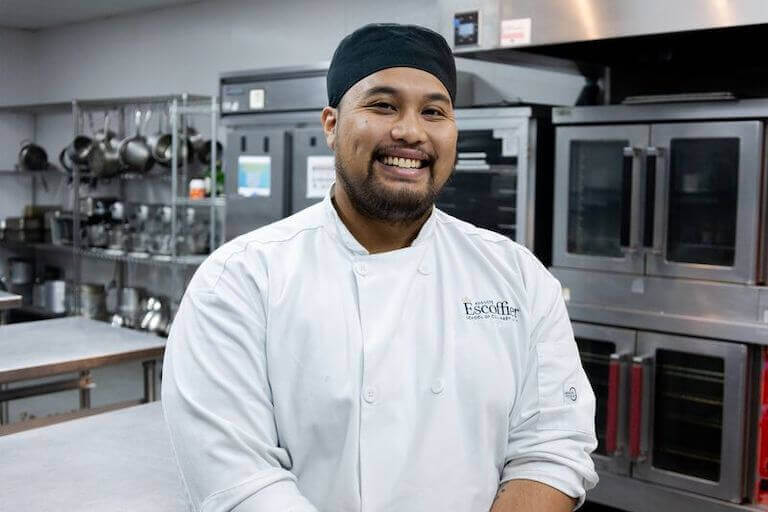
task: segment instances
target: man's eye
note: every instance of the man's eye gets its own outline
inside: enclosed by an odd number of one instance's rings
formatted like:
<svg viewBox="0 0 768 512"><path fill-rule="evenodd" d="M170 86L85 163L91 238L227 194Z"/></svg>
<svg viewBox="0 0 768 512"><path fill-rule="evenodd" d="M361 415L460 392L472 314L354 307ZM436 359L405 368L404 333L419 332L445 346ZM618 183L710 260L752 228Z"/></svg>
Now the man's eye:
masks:
<svg viewBox="0 0 768 512"><path fill-rule="evenodd" d="M388 103L384 102L378 102L371 105L374 107L379 109L388 110L395 110L394 106Z"/></svg>
<svg viewBox="0 0 768 512"><path fill-rule="evenodd" d="M426 115L431 116L442 116L443 114L441 110L430 108L426 109L422 112Z"/></svg>

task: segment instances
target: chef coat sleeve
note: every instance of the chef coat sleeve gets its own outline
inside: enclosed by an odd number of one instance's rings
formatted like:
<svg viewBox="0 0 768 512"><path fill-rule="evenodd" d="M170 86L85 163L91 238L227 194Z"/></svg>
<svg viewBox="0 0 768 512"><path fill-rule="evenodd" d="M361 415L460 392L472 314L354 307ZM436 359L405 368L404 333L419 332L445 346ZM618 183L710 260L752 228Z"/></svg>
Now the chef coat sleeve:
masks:
<svg viewBox="0 0 768 512"><path fill-rule="evenodd" d="M235 510L239 512L318 512L298 491L295 476L289 471L291 464L288 452L279 445L266 369L265 348L266 318L263 293L266 288L265 273L252 270L253 262L245 266L243 253L224 255L214 253L195 275L186 292L174 321L166 349L163 371L162 403L174 452L188 497L195 511L213 512Z"/></svg>
<svg viewBox="0 0 768 512"><path fill-rule="evenodd" d="M582 366L559 283L531 254L522 254L520 267L528 298L530 321L530 336L527 361L518 384L516 399L510 415L507 450L501 480L528 479L549 485L578 500L577 508L583 504L586 492L597 484L598 479L590 454L597 445L594 426L595 410L595 397Z"/></svg>

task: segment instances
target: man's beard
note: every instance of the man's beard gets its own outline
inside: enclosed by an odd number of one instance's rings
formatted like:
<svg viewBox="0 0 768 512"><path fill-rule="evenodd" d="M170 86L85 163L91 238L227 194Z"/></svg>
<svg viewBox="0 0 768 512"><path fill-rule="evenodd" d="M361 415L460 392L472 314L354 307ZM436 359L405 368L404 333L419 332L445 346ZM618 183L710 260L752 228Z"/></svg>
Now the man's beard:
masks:
<svg viewBox="0 0 768 512"><path fill-rule="evenodd" d="M430 166L426 190L419 192L403 189L392 190L384 184L374 171L375 157L370 160L366 175L361 178L357 178L347 171L347 166L337 151L335 161L336 173L353 207L361 214L366 217L392 224L406 224L421 218L431 209L440 190L436 188L432 171Z"/></svg>

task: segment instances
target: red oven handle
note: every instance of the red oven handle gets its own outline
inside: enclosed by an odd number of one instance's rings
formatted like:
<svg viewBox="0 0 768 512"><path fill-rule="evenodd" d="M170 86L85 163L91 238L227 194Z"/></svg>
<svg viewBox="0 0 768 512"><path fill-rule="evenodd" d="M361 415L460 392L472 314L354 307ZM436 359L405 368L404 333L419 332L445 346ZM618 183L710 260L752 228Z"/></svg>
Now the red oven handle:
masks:
<svg viewBox="0 0 768 512"><path fill-rule="evenodd" d="M611 354L609 363L608 388L606 423L606 452L608 456L614 456L617 450L618 423L619 411L619 395L621 363L619 354Z"/></svg>
<svg viewBox="0 0 768 512"><path fill-rule="evenodd" d="M642 422L643 399L644 364L642 359L635 357L632 364L631 371L631 393L629 423L629 455L632 460L636 460L640 458L641 452L641 444Z"/></svg>

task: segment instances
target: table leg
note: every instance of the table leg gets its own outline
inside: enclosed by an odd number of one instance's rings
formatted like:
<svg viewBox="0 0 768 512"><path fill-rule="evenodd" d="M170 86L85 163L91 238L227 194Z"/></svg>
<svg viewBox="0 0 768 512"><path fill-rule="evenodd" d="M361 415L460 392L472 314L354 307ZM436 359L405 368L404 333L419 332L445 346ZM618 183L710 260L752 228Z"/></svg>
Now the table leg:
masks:
<svg viewBox="0 0 768 512"><path fill-rule="evenodd" d="M90 386L84 386L79 390L80 398L80 409L86 409L91 407L91 401ZM86 370L79 373L82 381L90 382L91 378L90 371Z"/></svg>
<svg viewBox="0 0 768 512"><path fill-rule="evenodd" d="M155 360L143 361L144 381L144 402L152 402L157 400L155 382L156 362Z"/></svg>

